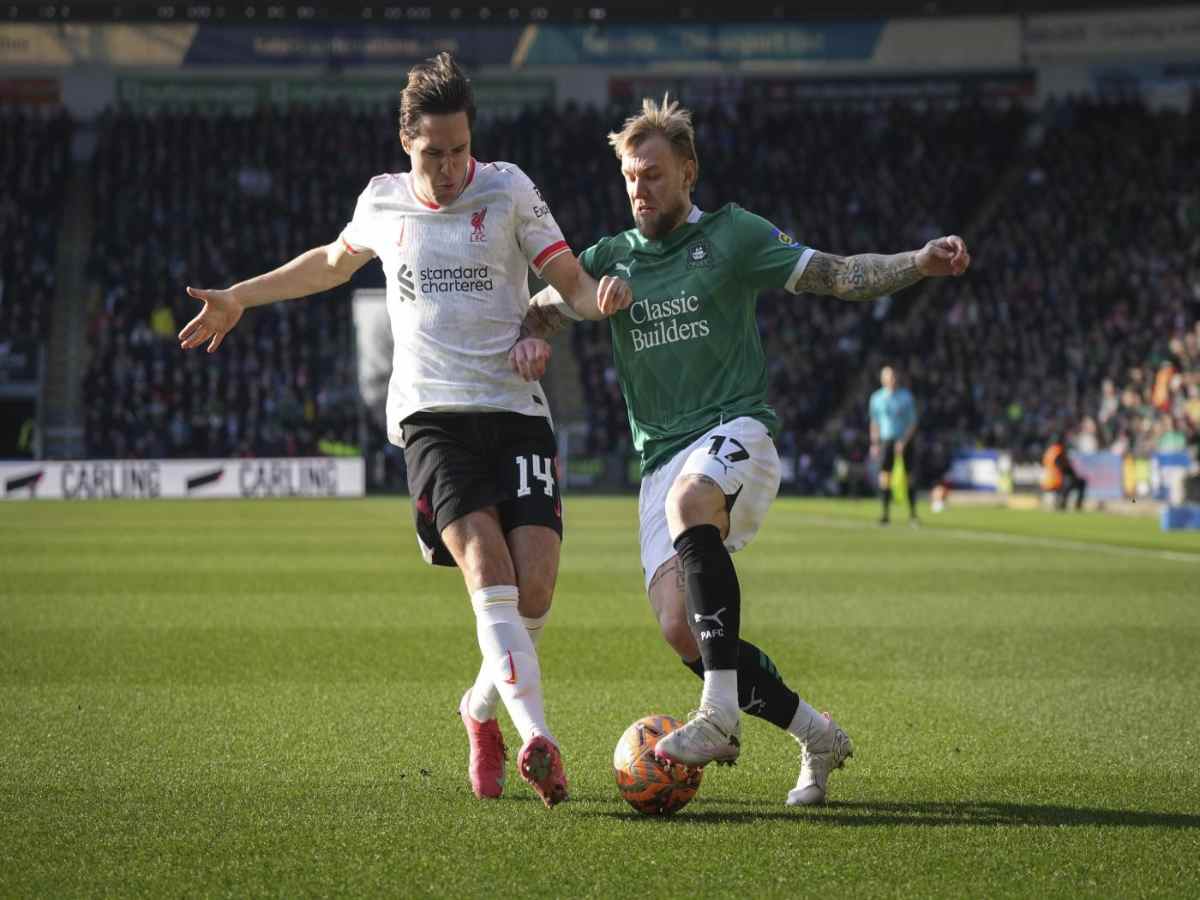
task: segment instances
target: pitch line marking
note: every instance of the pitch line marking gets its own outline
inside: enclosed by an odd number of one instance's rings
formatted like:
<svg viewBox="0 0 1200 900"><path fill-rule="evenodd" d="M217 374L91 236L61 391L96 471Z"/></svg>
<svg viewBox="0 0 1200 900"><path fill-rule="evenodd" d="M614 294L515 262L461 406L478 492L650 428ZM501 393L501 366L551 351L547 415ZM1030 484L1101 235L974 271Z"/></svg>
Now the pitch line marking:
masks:
<svg viewBox="0 0 1200 900"><path fill-rule="evenodd" d="M1056 538L1006 534L999 532L977 531L967 529L938 527L926 529L929 533L975 541L1050 548L1082 552L1096 552L1143 559L1156 559L1200 565L1200 553L1196 553L1128 547L1097 542L1090 542ZM854 530L878 530L880 526L868 523L802 513L801 519L807 520L810 524Z"/></svg>

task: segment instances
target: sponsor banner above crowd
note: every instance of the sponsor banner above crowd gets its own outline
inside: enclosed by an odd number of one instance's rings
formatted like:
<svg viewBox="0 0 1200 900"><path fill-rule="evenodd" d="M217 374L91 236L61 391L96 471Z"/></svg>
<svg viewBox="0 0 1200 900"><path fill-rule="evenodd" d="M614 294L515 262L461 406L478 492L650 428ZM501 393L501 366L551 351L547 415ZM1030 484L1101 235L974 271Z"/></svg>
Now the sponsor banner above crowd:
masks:
<svg viewBox="0 0 1200 900"><path fill-rule="evenodd" d="M507 65L512 58L522 32L521 26L474 26L370 25L340 24L336 25L292 25L225 27L202 26L196 34L182 61L184 65L309 64L334 64L346 66L407 64L427 58L442 50L450 51L477 67Z"/></svg>
<svg viewBox="0 0 1200 900"><path fill-rule="evenodd" d="M734 62L749 60L867 60L873 55L885 23L881 21L817 24L779 23L759 25L703 24L676 26L540 26L522 62L530 65L563 65L580 64L633 66L691 61Z"/></svg>
<svg viewBox="0 0 1200 900"><path fill-rule="evenodd" d="M83 63L123 66L179 68L187 66L253 66L266 65L405 66L444 50L452 51L474 66L503 66L511 63L523 32L519 26L440 27L400 24L390 26L346 24L316 26L294 25L94 24L47 25L24 23L0 23L0 65L68 66Z"/></svg>
<svg viewBox="0 0 1200 900"><path fill-rule="evenodd" d="M1043 14L1026 17L1022 33L1022 52L1030 62L1040 62L1137 56L1190 56L1200 52L1200 5L1185 7L1155 7L1082 13Z"/></svg>
<svg viewBox="0 0 1200 900"><path fill-rule="evenodd" d="M646 95L658 97L668 92L688 106L735 103L748 100L760 107L817 101L873 100L909 97L956 99L1013 97L1031 98L1036 92L1036 74L1029 70L1013 69L981 72L929 73L902 75L819 77L767 77L750 75L735 77L711 77L647 73L643 75L625 75L609 78L609 93L612 101L628 106Z"/></svg>
<svg viewBox="0 0 1200 900"><path fill-rule="evenodd" d="M1016 16L807 22L794 20L765 24L441 25L408 23L262 24L0 24L0 65L68 67L85 63L118 67L199 68L262 66L403 67L447 49L475 68L597 65L615 68L702 67L717 63L745 68L847 70L927 70L999 68L1021 65L1021 28Z"/></svg>
<svg viewBox="0 0 1200 900"><path fill-rule="evenodd" d="M398 107L401 84L395 79L317 78L189 77L180 75L120 76L116 85L117 100L133 109L141 111L178 108L245 113L270 105L285 107L338 102L365 107ZM533 106L554 103L556 86L552 80L532 78L478 79L472 80L477 105L491 114L513 113Z"/></svg>
<svg viewBox="0 0 1200 900"><path fill-rule="evenodd" d="M61 102L62 96L60 81L52 78L0 78L0 103L33 106L55 105Z"/></svg>
<svg viewBox="0 0 1200 900"><path fill-rule="evenodd" d="M595 65L623 69L686 68L717 64L744 69L846 71L971 71L1067 60L1096 62L1134 57L1193 57L1200 48L1200 6L1054 14L841 21L785 21L765 23L613 24L568 25L540 24L475 25L394 23L254 24L44 24L17 22L0 23L0 65L69 67L80 63L147 68L279 66L404 67L444 49L455 53L473 68Z"/></svg>
<svg viewBox="0 0 1200 900"><path fill-rule="evenodd" d="M313 458L192 459L188 460L105 460L0 462L0 483L4 500L87 500L110 499L306 497L310 498L361 497L365 494L364 465L362 458Z"/></svg>

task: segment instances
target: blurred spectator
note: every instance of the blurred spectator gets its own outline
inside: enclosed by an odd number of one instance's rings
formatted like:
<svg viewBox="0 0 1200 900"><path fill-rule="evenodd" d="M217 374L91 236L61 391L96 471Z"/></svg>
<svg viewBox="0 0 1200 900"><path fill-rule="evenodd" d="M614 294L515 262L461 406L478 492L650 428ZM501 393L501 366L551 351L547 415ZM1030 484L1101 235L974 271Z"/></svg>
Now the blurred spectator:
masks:
<svg viewBox="0 0 1200 900"><path fill-rule="evenodd" d="M0 104L0 182L5 186L0 195L0 346L14 339L45 340L48 330L48 317L54 295L56 250L62 218L73 122L63 110L44 111Z"/></svg>
<svg viewBox="0 0 1200 900"><path fill-rule="evenodd" d="M1190 282L1200 250L1200 233L1192 216L1173 212L1190 204L1200 177L1200 112L1151 111L1136 103L1078 100L1052 107L1055 117L1022 161L1025 177L1006 193L974 243L972 276L948 283L935 300L884 324L876 347L881 358L899 359L912 373L915 391L930 399L921 422L957 444L1010 448L1019 460L1035 461L1050 437L1060 430L1074 432L1077 451L1112 448L1143 455L1163 445L1196 440L1198 421L1188 413L1188 389L1200 379L1197 322L1200 298Z"/></svg>
<svg viewBox="0 0 1200 900"><path fill-rule="evenodd" d="M1078 101L1053 105L1036 124L1018 107L969 103L884 102L694 110L701 166L696 202L710 211L731 200L764 216L811 246L842 254L915 248L936 234L965 230L984 209L970 277L950 282L927 303L883 298L869 305L767 292L758 307L774 401L781 417L780 450L797 461L797 488L820 493L866 490L862 376L889 358L906 369L922 402L923 447L947 462L955 447L983 445L1013 449L1018 460L1037 460L1053 433L1071 432L1078 452L1107 448L1138 453L1200 441L1200 112L1152 112L1134 103ZM351 285L309 300L250 311L216 356L181 354L174 335L197 311L184 284L228 284L262 268L264 256L283 262L301 249L334 239L353 211L351 201L374 173L396 169L395 111L341 106L230 116L114 113L103 119L94 167L97 226L90 271L103 290L103 307L91 324L92 356L85 383L88 451L100 456L288 455L356 444L357 408L348 298L354 288L383 283L377 267L367 267ZM565 106L481 119L474 131L474 154L481 159L511 159L533 174L575 250L631 225L625 188L605 136L630 110ZM587 454L626 456L631 439L604 323L580 323L570 333L585 402ZM21 240L20 215L0 199L0 225ZM4 131L5 166L30 166ZM14 313L0 294L0 324ZM9 280L13 245L9 242L3 276ZM46 304L23 307L26 319Z"/></svg>

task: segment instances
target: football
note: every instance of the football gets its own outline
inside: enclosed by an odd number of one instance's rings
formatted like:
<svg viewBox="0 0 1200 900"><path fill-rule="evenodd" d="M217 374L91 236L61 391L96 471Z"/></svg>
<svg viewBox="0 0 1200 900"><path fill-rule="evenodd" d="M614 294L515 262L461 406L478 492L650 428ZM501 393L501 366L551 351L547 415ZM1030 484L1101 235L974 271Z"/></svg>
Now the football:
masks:
<svg viewBox="0 0 1200 900"><path fill-rule="evenodd" d="M654 756L653 750L659 739L683 724L672 717L663 715L651 715L635 721L623 733L615 748L613 762L615 779L622 796L637 812L649 815L667 815L682 809L693 797L700 786L703 770L695 767L665 764Z"/></svg>

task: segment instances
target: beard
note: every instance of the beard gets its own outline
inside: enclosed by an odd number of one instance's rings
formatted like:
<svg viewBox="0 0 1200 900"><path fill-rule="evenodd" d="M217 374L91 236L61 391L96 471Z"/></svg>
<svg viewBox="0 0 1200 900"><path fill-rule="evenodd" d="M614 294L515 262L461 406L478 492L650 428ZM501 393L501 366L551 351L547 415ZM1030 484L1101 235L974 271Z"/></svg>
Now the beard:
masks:
<svg viewBox="0 0 1200 900"><path fill-rule="evenodd" d="M637 229L647 240L661 240L678 226L685 219L691 203L681 202L672 207L645 214L634 213L634 218Z"/></svg>

